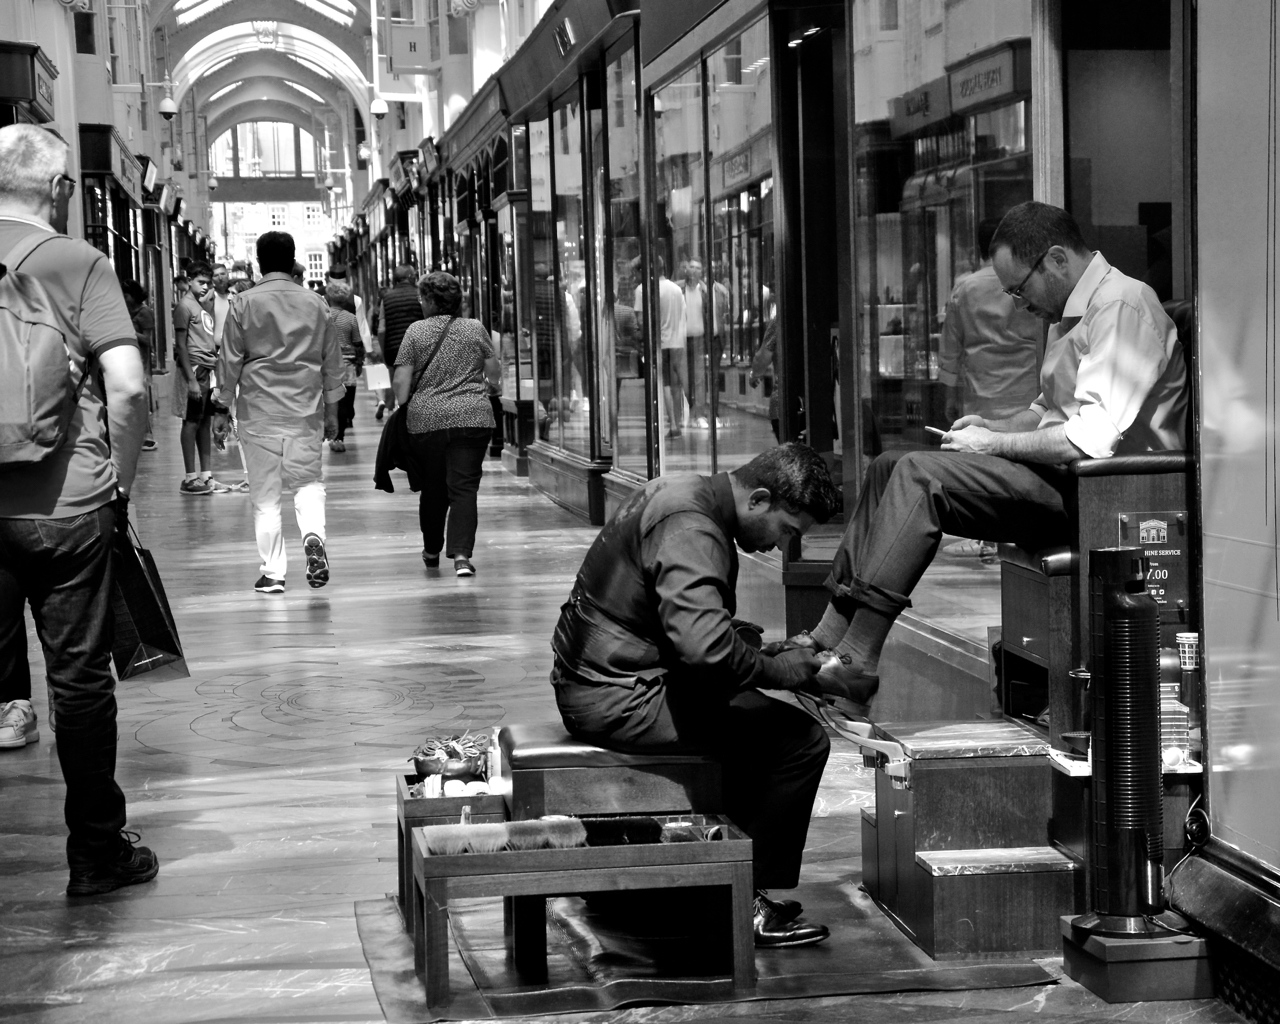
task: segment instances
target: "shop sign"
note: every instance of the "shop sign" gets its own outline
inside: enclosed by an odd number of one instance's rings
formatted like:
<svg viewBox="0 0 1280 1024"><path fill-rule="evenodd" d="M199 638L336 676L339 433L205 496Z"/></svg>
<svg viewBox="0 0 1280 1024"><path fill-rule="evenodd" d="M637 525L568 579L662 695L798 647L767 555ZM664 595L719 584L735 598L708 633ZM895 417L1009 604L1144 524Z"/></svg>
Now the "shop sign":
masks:
<svg viewBox="0 0 1280 1024"><path fill-rule="evenodd" d="M946 119L952 112L952 107L948 76L942 76L891 101L890 132L894 139L912 134L928 126Z"/></svg>
<svg viewBox="0 0 1280 1024"><path fill-rule="evenodd" d="M728 157L723 161L723 179L726 190L732 185L751 177L751 151L748 149Z"/></svg>
<svg viewBox="0 0 1280 1024"><path fill-rule="evenodd" d="M1140 547L1147 564L1147 591L1160 607L1162 621L1179 621L1178 614L1188 607L1191 599L1191 571L1187 538L1187 513L1182 510L1168 510L1148 511L1122 511L1118 516L1118 544L1123 547Z"/></svg>
<svg viewBox="0 0 1280 1024"><path fill-rule="evenodd" d="M57 70L38 45L30 43L0 42L0 99L22 105L40 122L52 121L55 117L55 96L52 80L58 76Z"/></svg>
<svg viewBox="0 0 1280 1024"><path fill-rule="evenodd" d="M1029 46L1014 47L1006 45L957 67L949 74L951 107L954 113L993 102L1027 90L1029 86Z"/></svg>
<svg viewBox="0 0 1280 1024"><path fill-rule="evenodd" d="M389 42L389 55L388 64L389 70L396 74L420 74L429 72L439 65L439 61L429 62L429 28L425 26L398 23L390 18L386 19Z"/></svg>
<svg viewBox="0 0 1280 1024"><path fill-rule="evenodd" d="M113 135L112 144L115 174L123 189L138 207L142 205L142 177L141 168L135 158L118 144Z"/></svg>

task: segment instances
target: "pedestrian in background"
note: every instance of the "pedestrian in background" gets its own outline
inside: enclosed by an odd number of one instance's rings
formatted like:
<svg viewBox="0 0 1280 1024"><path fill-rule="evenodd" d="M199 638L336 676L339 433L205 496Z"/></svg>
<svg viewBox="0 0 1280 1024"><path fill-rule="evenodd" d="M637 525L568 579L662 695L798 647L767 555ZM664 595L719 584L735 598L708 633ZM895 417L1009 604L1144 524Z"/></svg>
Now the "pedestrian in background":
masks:
<svg viewBox="0 0 1280 1024"><path fill-rule="evenodd" d="M210 403L211 375L217 356L214 316L202 304L212 284L212 271L207 263L192 260L187 269L189 284L187 291L179 298L174 311L175 353L175 375L173 383L173 412L182 419L180 438L185 474L179 490L183 495L202 496L231 489L212 478L210 429L212 409Z"/></svg>
<svg viewBox="0 0 1280 1024"><path fill-rule="evenodd" d="M325 288L325 298L329 308L329 318L338 339L342 355L342 370L345 394L338 406L338 419L336 436L330 441L330 451L345 452L345 432L353 423L357 381L362 371L365 354L351 300L352 296L351 289L345 282L333 280Z"/></svg>
<svg viewBox="0 0 1280 1024"><path fill-rule="evenodd" d="M411 264L401 264L394 269L392 287L384 292L376 313L377 325L374 348L375 353L387 367L389 371L394 369L402 341L409 326L422 318L422 309L416 284L417 272ZM381 420L387 410L395 407L394 388L386 388L375 412L375 419Z"/></svg>
<svg viewBox="0 0 1280 1024"><path fill-rule="evenodd" d="M458 318L463 292L456 276L439 271L424 275L418 283L423 318L408 327L398 353L392 384L398 403L407 405L409 439L423 482L419 502L420 527L423 535L423 564L428 568L439 567L441 550L453 560L456 577L474 577L473 555L478 518L477 497L485 456L495 423L487 388L500 385L501 372L488 331L478 320Z"/></svg>
<svg viewBox="0 0 1280 1024"><path fill-rule="evenodd" d="M154 451L157 447L153 434L152 416L153 410L152 357L155 329L155 313L147 303L148 295L146 290L138 281L130 280L124 284L123 289L126 305L134 326L143 367L147 395L145 433L141 451Z"/></svg>
<svg viewBox="0 0 1280 1024"><path fill-rule="evenodd" d="M113 571L112 549L133 482L146 418L146 391L136 332L109 258L88 243L65 236L67 212L77 181L68 175L67 144L33 124L0 127L0 249L10 280L2 281L4 317L29 306L31 293L24 276L41 284L62 327L75 403L63 442L43 457L17 462L22 445L6 445L0 470L0 748L20 748L40 738L31 696L24 605L29 602L44 655L49 691L57 709L56 749L66 786L68 897L90 896L151 880L158 873L158 858L126 830L126 800L116 780L117 708L111 664ZM29 395L5 390L0 423L30 422ZM12 346L17 334L0 330L0 345Z"/></svg>
<svg viewBox="0 0 1280 1024"><path fill-rule="evenodd" d="M337 404L345 395L338 342L323 299L292 281L295 246L292 236L284 232L270 231L257 239L257 259L263 276L252 289L235 297L229 310L217 372L220 389L214 398L215 434L225 436L234 402L240 440L246 457L257 544L261 560L261 575L253 587L260 593L284 592L288 557L282 536L281 501L283 487L294 489L294 511L303 540L307 582L313 588L323 587L330 580L326 543L325 493L321 460L323 440L337 435Z"/></svg>

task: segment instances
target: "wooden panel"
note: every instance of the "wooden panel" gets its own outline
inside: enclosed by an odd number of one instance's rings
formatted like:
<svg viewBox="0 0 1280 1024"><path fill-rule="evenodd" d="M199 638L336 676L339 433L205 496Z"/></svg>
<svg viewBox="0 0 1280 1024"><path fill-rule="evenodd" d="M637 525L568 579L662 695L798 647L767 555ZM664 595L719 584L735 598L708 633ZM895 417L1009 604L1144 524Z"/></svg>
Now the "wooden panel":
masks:
<svg viewBox="0 0 1280 1024"><path fill-rule="evenodd" d="M878 841L876 818L875 813L866 808L861 809L862 882L865 889L874 900L880 901Z"/></svg>
<svg viewBox="0 0 1280 1024"><path fill-rule="evenodd" d="M1018 651L1037 664L1048 666L1049 642L1048 578L1013 564L1002 563L1001 605L1002 611L1002 641L1007 648Z"/></svg>
<svg viewBox="0 0 1280 1024"><path fill-rule="evenodd" d="M585 517L594 525L604 525L605 496L602 475L610 468L608 463L591 462L537 441L528 447L529 467L529 480L538 489L558 504Z"/></svg>
<svg viewBox="0 0 1280 1024"><path fill-rule="evenodd" d="M927 953L937 959L957 959L986 954L1013 952L1056 952L1059 945L1059 916L1074 912L1076 877L1081 871L1064 871L934 876L917 864L915 878L921 893L922 919L917 941Z"/></svg>
<svg viewBox="0 0 1280 1024"><path fill-rule="evenodd" d="M1047 823L1050 812L1051 770L1045 757L1008 757L913 761L912 769L912 789L914 793L914 851L1045 845L1047 838Z"/></svg>
<svg viewBox="0 0 1280 1024"><path fill-rule="evenodd" d="M682 765L660 764L650 768L620 767L593 767L516 771L511 773L510 809L513 820L527 820L547 814L614 814L719 813L722 809L722 788L720 767L713 764Z"/></svg>

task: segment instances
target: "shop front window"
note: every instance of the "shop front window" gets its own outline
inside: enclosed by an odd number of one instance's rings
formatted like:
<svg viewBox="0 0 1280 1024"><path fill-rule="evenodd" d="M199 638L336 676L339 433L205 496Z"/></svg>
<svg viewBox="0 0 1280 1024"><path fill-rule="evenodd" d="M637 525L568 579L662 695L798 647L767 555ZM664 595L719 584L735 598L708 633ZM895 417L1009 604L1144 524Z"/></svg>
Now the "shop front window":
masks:
<svg viewBox="0 0 1280 1024"><path fill-rule="evenodd" d="M703 292L707 333L705 372L711 398L718 470L732 469L776 443L778 394L780 389L777 329L776 277L774 256L772 80L768 24L760 20L708 58L708 132L712 211L711 257Z"/></svg>
<svg viewBox="0 0 1280 1024"><path fill-rule="evenodd" d="M714 471L710 423L710 397L707 385L707 312L705 276L706 255L705 180L702 68L699 64L654 94L654 129L656 166L654 264L650 271L657 298L649 307L641 305L642 291L636 291L636 307L655 312L658 320L648 329L660 354L660 427L663 431L662 473L677 471Z"/></svg>
<svg viewBox="0 0 1280 1024"><path fill-rule="evenodd" d="M497 224L500 313L497 328L500 334L500 354L503 366L502 375L502 395L507 398L527 397L533 392L532 333L519 319L517 301L518 282L517 267L517 239L521 231L527 231L527 218L513 206L507 206L498 211Z"/></svg>
<svg viewBox="0 0 1280 1024"><path fill-rule="evenodd" d="M601 205L607 195L608 219L596 227L599 232L607 222L609 234L605 261L612 274L611 291L601 306L602 333L607 326L612 332L612 361L601 360L604 377L612 366L614 410L612 433L614 440L614 466L641 476L648 476L647 406L645 382L645 349L640 327L644 307L636 304L637 287L642 279L640 216L640 146L635 51L630 48L607 65L605 74L608 163L606 179L596 185Z"/></svg>
<svg viewBox="0 0 1280 1024"><path fill-rule="evenodd" d="M590 423L586 363L591 323L585 256L581 106L575 90L573 98L552 113L552 142L554 156L554 211L559 318L557 373L551 415L561 424L561 446L584 456L590 456Z"/></svg>
<svg viewBox="0 0 1280 1024"><path fill-rule="evenodd" d="M892 38L867 30L865 20L854 19L855 185L855 312L862 404L860 453L845 447L845 480L881 452L931 446L925 426L946 426L964 412L1001 418L1027 406L1037 393L1043 331L1035 319L1016 311L996 279L984 244L1009 208L1033 197L1029 125L1031 88L1029 65L1030 6L1010 8L1009 17L988 21L988 31L950 35L943 5L903 0Z"/></svg>
<svg viewBox="0 0 1280 1024"><path fill-rule="evenodd" d="M545 119L529 123L530 197L530 243L532 262L532 328L538 405L535 410L540 438L557 446L561 445L562 426L556 392L556 325L558 317L556 306L556 236L552 210L551 157L551 122Z"/></svg>

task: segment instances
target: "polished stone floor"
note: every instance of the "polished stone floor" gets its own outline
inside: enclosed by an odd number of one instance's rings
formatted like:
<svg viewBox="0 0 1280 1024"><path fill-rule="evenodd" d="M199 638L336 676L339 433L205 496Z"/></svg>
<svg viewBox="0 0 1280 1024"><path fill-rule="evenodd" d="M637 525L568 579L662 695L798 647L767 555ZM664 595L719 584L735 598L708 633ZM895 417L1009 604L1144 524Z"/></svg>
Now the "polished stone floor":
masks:
<svg viewBox="0 0 1280 1024"><path fill-rule="evenodd" d="M258 573L247 496L181 497L176 420L158 418L159 451L145 455L134 504L138 532L159 563L188 654L191 678L175 682L126 681L120 687L119 779L129 799L129 823L161 857L157 881L93 900L67 901L61 780L42 691L34 696L43 731L39 742L0 756L0 1020L19 1022L122 1024L377 1022L383 1020L357 938L352 904L395 889L394 775L423 735L554 716L547 681L549 631L593 530L490 462L483 484L475 579L457 580L450 571L424 571L418 556L415 495L374 492L370 477L379 428L362 398L346 453L326 453L332 584L317 592L304 586L297 536L290 535L293 576L284 596L260 596L250 589ZM1234 1021L1216 1002L1109 1007L1071 983L1033 990L861 997L707 1007L638 1009L590 1018L614 1020L908 1021L1133 1020ZM849 749L833 759L818 813L848 813L868 799L868 779ZM216 456L217 476L233 482L241 473L235 453ZM44 671L32 633L33 676Z"/></svg>

